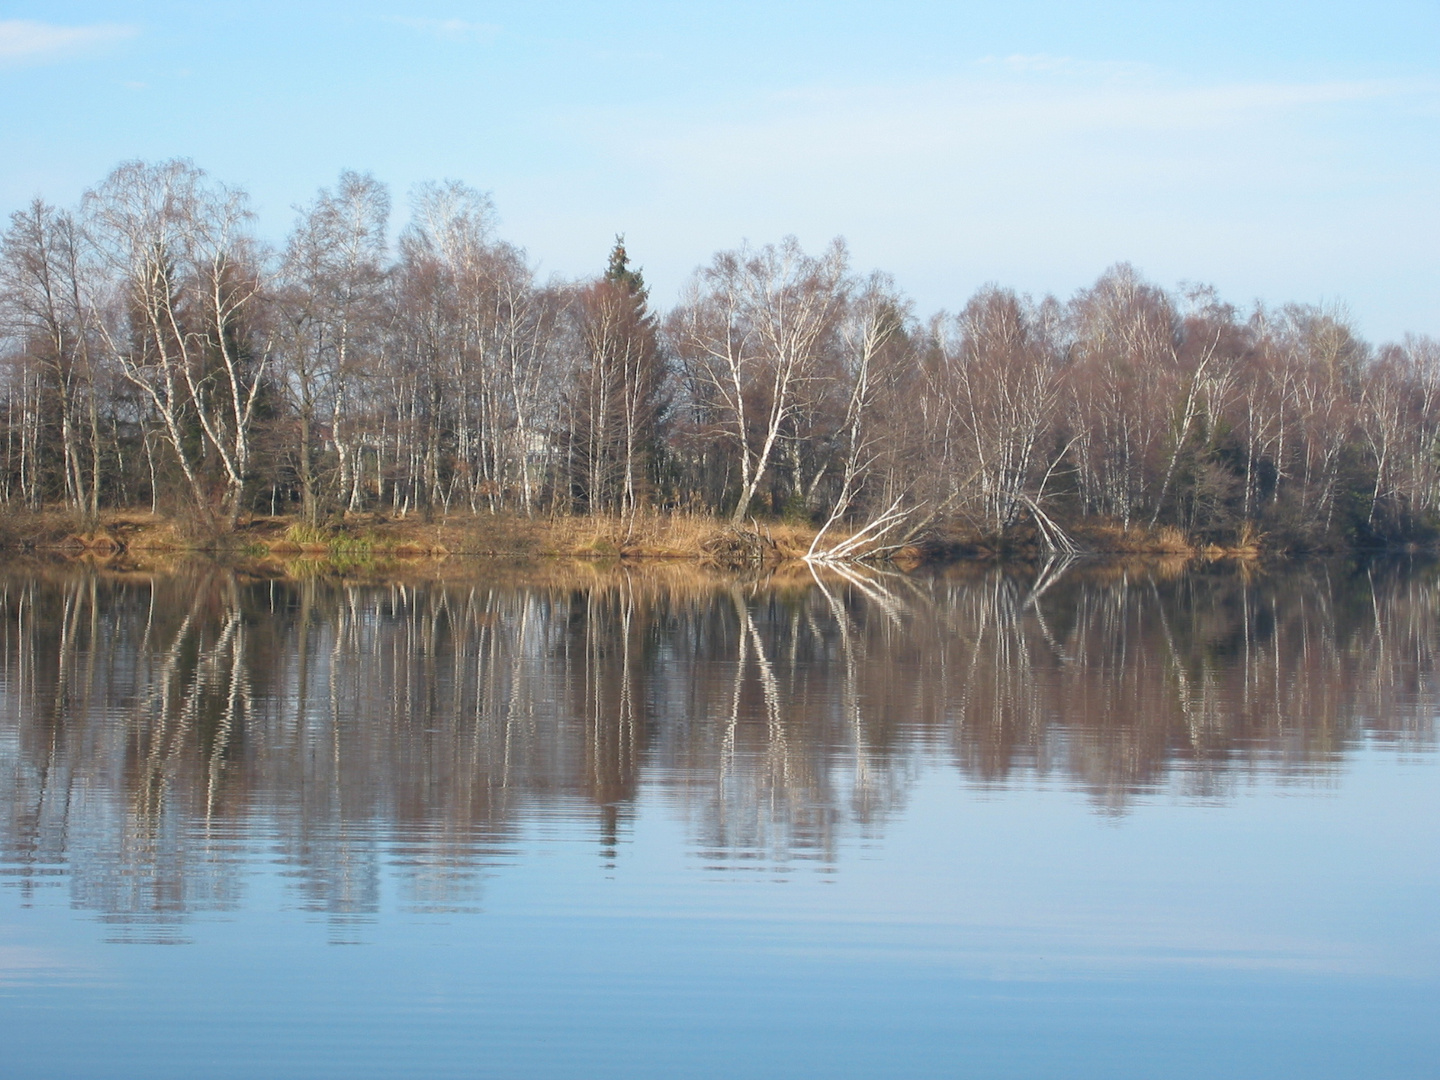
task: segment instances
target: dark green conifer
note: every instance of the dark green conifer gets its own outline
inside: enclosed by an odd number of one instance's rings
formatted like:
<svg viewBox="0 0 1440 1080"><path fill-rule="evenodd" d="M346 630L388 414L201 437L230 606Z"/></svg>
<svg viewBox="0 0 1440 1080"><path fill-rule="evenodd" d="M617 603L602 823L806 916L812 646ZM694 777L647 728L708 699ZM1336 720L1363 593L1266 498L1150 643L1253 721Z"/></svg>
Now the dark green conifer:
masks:
<svg viewBox="0 0 1440 1080"><path fill-rule="evenodd" d="M604 276L605 280L623 285L630 294L643 302L648 300L648 290L640 270L631 268L624 243L624 234L617 234L615 244L611 252Z"/></svg>

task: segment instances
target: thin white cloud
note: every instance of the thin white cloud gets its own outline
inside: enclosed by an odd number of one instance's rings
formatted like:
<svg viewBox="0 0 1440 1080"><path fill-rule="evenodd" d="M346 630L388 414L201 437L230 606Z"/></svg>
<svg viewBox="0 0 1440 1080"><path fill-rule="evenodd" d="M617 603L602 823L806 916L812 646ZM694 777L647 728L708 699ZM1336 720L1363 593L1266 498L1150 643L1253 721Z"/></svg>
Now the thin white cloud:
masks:
<svg viewBox="0 0 1440 1080"><path fill-rule="evenodd" d="M476 22L459 19L443 19L400 17L392 17L389 21L443 40L484 44L493 41L501 31L501 27L495 24Z"/></svg>
<svg viewBox="0 0 1440 1080"><path fill-rule="evenodd" d="M29 20L0 20L0 64L58 60L134 37L139 32L136 27L119 24L95 24L79 26L63 26Z"/></svg>
<svg viewBox="0 0 1440 1080"><path fill-rule="evenodd" d="M1141 63L1108 61L1091 61L1065 56L1055 56L1048 54L1012 54L1002 57L986 56L975 63L979 70L989 72L1003 72L1024 76L1054 76L1115 78L1138 77L1155 74L1155 69L1150 65Z"/></svg>
<svg viewBox="0 0 1440 1080"><path fill-rule="evenodd" d="M1019 158L1051 158L1063 146L1069 160L1120 159L1128 170L1136 164L1125 148L1136 137L1152 167L1174 154L1192 161L1198 144L1214 155L1215 143L1194 144L1194 136L1237 142L1263 138L1287 140L1337 107L1404 100L1412 106L1439 98L1435 86L1392 82L1257 83L1184 87L1149 79L1139 85L1118 85L1099 79L1080 87L1025 80L956 79L905 87L792 93L757 102L739 115L697 121L684 117L629 126L648 133L625 144L667 170L692 167L707 174L760 175L772 184L788 170L807 175L868 162L915 177L936 166L943 171L984 160L987 172L1002 172ZM1222 151L1218 161L1254 169L1241 158L1226 158Z"/></svg>
<svg viewBox="0 0 1440 1080"><path fill-rule="evenodd" d="M1115 259L1133 259L1152 273L1197 276L1243 297L1313 295L1322 287L1364 300L1376 265L1399 267L1417 280L1435 280L1423 259L1440 233L1432 197L1439 159L1431 150L1440 88L1434 80L1196 82L1159 70L1118 75L1111 65L995 62L943 79L888 86L810 86L699 109L682 102L570 113L561 122L633 182L635 195L615 195L617 206L659 238L647 259L661 291L693 266L694 251L793 232L812 245L844 232L858 254L910 281L923 307L952 304L978 282L996 277L1024 288L1067 290ZM1383 334L1434 321L1389 313Z"/></svg>

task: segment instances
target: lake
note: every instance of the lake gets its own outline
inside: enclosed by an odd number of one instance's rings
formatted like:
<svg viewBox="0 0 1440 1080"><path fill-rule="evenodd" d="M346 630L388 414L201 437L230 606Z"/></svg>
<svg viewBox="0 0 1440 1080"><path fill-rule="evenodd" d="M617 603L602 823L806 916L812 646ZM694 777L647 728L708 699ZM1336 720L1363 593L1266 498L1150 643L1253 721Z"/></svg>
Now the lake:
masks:
<svg viewBox="0 0 1440 1080"><path fill-rule="evenodd" d="M393 580L348 579L303 562L282 578L196 562L150 572L10 560L0 570L0 1060L5 1077L1166 1077L1435 1077L1440 1059L1440 766L1437 752L1440 573L1432 564L1086 562L737 577L680 566L455 564Z"/></svg>

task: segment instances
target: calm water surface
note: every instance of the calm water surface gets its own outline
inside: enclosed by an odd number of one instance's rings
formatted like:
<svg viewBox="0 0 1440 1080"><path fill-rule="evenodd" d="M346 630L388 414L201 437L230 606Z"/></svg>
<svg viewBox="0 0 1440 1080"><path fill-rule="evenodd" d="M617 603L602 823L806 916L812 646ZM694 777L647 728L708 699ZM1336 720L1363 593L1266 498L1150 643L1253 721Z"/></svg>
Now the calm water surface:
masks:
<svg viewBox="0 0 1440 1080"><path fill-rule="evenodd" d="M427 581L262 580L203 565L163 574L10 564L0 567L0 1073L8 1077L1436 1077L1440 1071L1440 776L1436 752L1440 574L1408 565L1180 569L1152 563L742 581L673 568L472 568Z"/></svg>

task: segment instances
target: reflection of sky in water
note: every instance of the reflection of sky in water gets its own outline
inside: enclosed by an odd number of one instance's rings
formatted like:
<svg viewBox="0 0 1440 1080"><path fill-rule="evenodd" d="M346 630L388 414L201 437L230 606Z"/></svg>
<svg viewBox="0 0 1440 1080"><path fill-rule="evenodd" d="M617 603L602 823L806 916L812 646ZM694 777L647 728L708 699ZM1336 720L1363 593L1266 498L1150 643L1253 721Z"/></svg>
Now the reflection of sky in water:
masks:
<svg viewBox="0 0 1440 1080"><path fill-rule="evenodd" d="M1437 603L1431 575L1286 570L1248 581L1231 571L1162 576L1072 568L1032 603L1034 579L971 570L909 581L763 589L647 571L624 583L449 584L412 590L249 584L209 572L149 582L11 573L4 584L0 699L0 1041L17 1076L1035 1076L1433 1076L1440 1000L1440 776L1433 751Z"/></svg>

